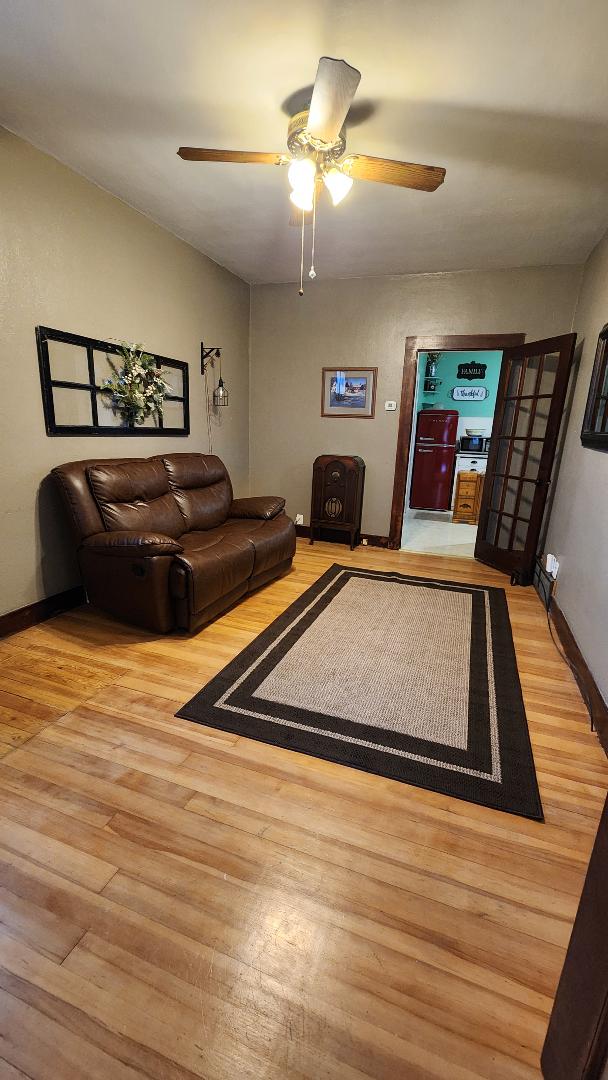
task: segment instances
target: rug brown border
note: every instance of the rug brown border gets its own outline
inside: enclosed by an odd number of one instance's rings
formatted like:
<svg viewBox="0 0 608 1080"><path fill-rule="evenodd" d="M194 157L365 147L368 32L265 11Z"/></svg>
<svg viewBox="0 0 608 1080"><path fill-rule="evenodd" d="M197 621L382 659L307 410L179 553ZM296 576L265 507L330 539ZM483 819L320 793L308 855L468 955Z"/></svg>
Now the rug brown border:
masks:
<svg viewBox="0 0 608 1080"><path fill-rule="evenodd" d="M416 577L334 564L326 573L200 691L175 715L192 721L383 776L471 802L543 821L542 809L519 678L505 592L499 588ZM391 582L468 593L471 597L470 687L467 744L464 748L449 746L413 736L256 697L256 688L354 575ZM498 740L499 769L491 748L487 637L489 633L494 672L495 724Z"/></svg>

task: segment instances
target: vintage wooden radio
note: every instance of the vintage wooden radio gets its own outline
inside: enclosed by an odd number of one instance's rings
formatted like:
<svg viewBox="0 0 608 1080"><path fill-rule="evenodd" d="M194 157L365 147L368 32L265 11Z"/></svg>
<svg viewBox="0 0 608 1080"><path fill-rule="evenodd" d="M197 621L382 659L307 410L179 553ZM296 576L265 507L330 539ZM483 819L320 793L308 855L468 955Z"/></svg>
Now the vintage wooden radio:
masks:
<svg viewBox="0 0 608 1080"><path fill-rule="evenodd" d="M351 551L361 540L361 523L365 470L365 464L362 458L355 456L322 455L317 458L313 465L312 493L310 523L310 544L314 542L315 537L320 538L322 529L334 530L349 534Z"/></svg>

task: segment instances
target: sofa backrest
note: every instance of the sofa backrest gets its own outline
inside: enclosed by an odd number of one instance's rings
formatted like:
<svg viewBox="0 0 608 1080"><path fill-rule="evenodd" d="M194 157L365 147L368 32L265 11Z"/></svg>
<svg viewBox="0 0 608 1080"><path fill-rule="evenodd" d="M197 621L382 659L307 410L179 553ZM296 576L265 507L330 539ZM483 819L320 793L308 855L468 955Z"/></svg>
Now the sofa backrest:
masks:
<svg viewBox="0 0 608 1080"><path fill-rule="evenodd" d="M173 454L147 458L86 459L57 466L51 472L61 491L77 542L81 543L86 537L108 530L125 529L162 532L175 538L188 530L213 528L226 520L232 499L232 487L226 468L219 458L213 455L191 454Z"/></svg>
<svg viewBox="0 0 608 1080"><path fill-rule="evenodd" d="M225 466L217 456L188 453L177 453L161 457L171 488L184 521L186 530L207 530L222 524L227 518L233 496L231 481Z"/></svg>
<svg viewBox="0 0 608 1080"><path fill-rule="evenodd" d="M133 462L146 459L118 459L85 459L67 463L53 468L51 474L58 486L68 513L73 532L78 543L88 537L104 531L105 526L88 480L87 469L95 465L115 465L126 461Z"/></svg>
<svg viewBox="0 0 608 1080"><path fill-rule="evenodd" d="M113 464L99 464L87 467L87 475L106 530L131 530L139 532L159 532L176 539L187 529L169 485L169 478L161 460L150 459Z"/></svg>

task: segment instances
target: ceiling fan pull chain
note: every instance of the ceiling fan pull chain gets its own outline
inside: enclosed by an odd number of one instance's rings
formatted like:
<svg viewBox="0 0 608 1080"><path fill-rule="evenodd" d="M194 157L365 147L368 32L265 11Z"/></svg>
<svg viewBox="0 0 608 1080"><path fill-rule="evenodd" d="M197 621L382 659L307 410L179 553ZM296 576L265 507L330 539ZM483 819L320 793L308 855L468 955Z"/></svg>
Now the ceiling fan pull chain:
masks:
<svg viewBox="0 0 608 1080"><path fill-rule="evenodd" d="M316 219L316 208L317 188L316 183L313 194L312 227L312 237L311 260L311 265L308 276L312 280L314 280L316 276L315 265L314 267L315 251Z"/></svg>
<svg viewBox="0 0 608 1080"><path fill-rule="evenodd" d="M304 243L305 221L305 211L302 209L301 241L301 250L300 273L300 282L299 295L302 296L304 292L303 287L303 276L304 254Z"/></svg>

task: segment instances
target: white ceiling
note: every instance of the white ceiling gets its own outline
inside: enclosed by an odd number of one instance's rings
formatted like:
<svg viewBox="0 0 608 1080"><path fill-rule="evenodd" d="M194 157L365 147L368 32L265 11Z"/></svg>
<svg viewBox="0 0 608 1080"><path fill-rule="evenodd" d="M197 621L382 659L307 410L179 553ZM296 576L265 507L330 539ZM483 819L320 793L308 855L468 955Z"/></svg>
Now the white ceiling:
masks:
<svg viewBox="0 0 608 1080"><path fill-rule="evenodd" d="M565 263L583 261L608 224L608 4L601 0L251 0L0 0L0 122L110 191L251 282L293 281L299 270L299 233L289 226L287 170L271 166L185 163L176 156L177 145L280 151L285 148L287 117L280 107L290 94L313 81L319 55L341 56L362 70L357 100L370 115L349 130L348 150L448 167L446 181L435 194L415 192L358 181L340 208L320 207L316 258L318 278Z"/></svg>

